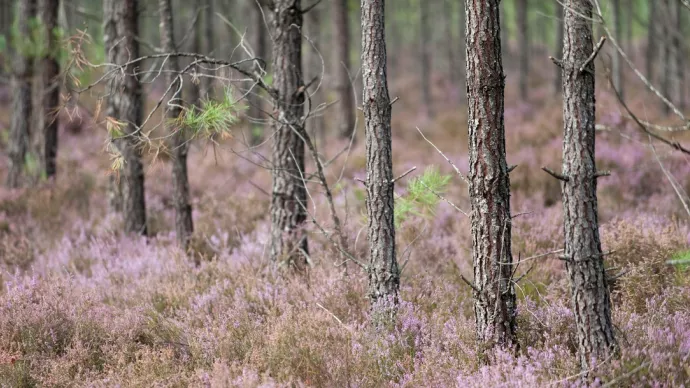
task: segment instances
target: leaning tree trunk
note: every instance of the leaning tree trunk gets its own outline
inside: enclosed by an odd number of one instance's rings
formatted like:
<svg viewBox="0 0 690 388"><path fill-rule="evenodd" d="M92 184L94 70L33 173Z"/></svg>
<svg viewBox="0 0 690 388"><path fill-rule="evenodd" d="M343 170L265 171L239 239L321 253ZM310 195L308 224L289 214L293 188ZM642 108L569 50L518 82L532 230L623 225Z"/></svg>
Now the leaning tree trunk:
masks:
<svg viewBox="0 0 690 388"><path fill-rule="evenodd" d="M557 13L556 17L557 29L556 51L556 55L554 57L558 58L562 55L563 49L563 44L564 24L563 20L564 16L564 8L562 4L556 3L555 5ZM554 83L554 93L559 94L562 89L562 73L560 68L556 67Z"/></svg>
<svg viewBox="0 0 690 388"><path fill-rule="evenodd" d="M43 169L47 178L52 178L56 175L57 167L56 161L58 146L58 111L60 88L58 77L60 69L57 59L57 52L59 48L59 42L54 32L57 27L57 21L59 6L59 0L39 0L40 16L43 28L44 40L47 44L47 49L40 61L42 102L42 112L40 120L42 124L43 132L42 140L43 146L41 151L42 155Z"/></svg>
<svg viewBox="0 0 690 388"><path fill-rule="evenodd" d="M592 5L591 0L567 0L565 14L565 36L563 57L564 129L562 176L562 186L564 209L565 251L563 256L570 285L577 331L579 356L582 368L587 369L591 360L604 361L617 347L611 317L611 304L598 228L596 183L597 175L595 160L595 73L594 61L589 59L593 52L592 29L591 25ZM585 65L584 71L578 70Z"/></svg>
<svg viewBox="0 0 690 388"><path fill-rule="evenodd" d="M392 167L391 107L387 84L384 0L361 0L362 48L363 107L365 126L366 170L367 168L366 189L366 202L368 221L368 238L370 246L369 296L373 303L381 299L391 298L397 302L400 279L400 272L396 258L394 216L394 189Z"/></svg>
<svg viewBox="0 0 690 388"><path fill-rule="evenodd" d="M350 30L348 20L348 13L347 0L335 0L332 5L333 19L333 33L334 47L333 72L335 79L335 89L338 101L335 107L336 111L336 122L338 126L338 132L342 138L350 138L355 130L355 107L352 87L352 83L350 79Z"/></svg>
<svg viewBox="0 0 690 388"><path fill-rule="evenodd" d="M138 79L131 75L135 70L135 66L129 65L124 68L123 75L119 72L111 79L109 87L110 93L105 110L106 116L123 123L123 136L111 138L116 151L121 155L124 161L122 171L112 179L110 197L111 207L122 212L124 219L124 229L126 233L147 234L144 183L144 174L139 143L138 129L142 122L142 110L143 102L141 85ZM137 13L138 0L104 0L104 45L108 62L118 65L122 65L139 56L139 46L136 40L138 34Z"/></svg>
<svg viewBox="0 0 690 388"><path fill-rule="evenodd" d="M171 134L169 148L171 154L173 189L173 204L175 211L175 226L177 238L181 247L187 250L193 231L192 208L190 202L187 162L188 145L183 128L175 127L174 123L179 119L182 113L181 105L182 101L179 95L173 95L168 102L166 112L167 128ZM175 52L176 48L173 31L173 20L170 0L159 0L160 26L161 44L165 52ZM179 70L178 57L169 57L166 62L166 85L174 85L171 90L178 90L180 79L176 74Z"/></svg>
<svg viewBox="0 0 690 388"><path fill-rule="evenodd" d="M517 28L518 36L519 58L519 93L520 97L523 101L527 100L529 92L529 74L530 48L530 40L527 9L528 5L528 0L516 0Z"/></svg>
<svg viewBox="0 0 690 388"><path fill-rule="evenodd" d="M6 184L8 188L18 188L21 184L21 177L24 169L26 155L29 145L32 116L32 89L31 80L34 74L33 58L24 43L13 40L16 50L14 54L14 66L11 80L13 93L13 99L11 125L8 147L9 166ZM17 25L19 37L30 36L30 20L36 17L36 0L19 0L18 5L18 18Z"/></svg>
<svg viewBox="0 0 690 388"><path fill-rule="evenodd" d="M431 56L430 49L432 45L429 22L429 1L421 1L420 3L420 53L419 51L421 67L420 68L422 99L422 105L425 113L428 118L433 118L434 114L432 97L431 92Z"/></svg>
<svg viewBox="0 0 690 388"><path fill-rule="evenodd" d="M275 0L274 5L273 56L274 86L277 93L274 103L275 119L273 123L274 137L272 156L273 165L272 194L270 211L272 224L271 231L270 258L275 262L303 269L307 263L308 253L307 235L305 229L307 198L304 176L304 161L305 145L301 138L304 131L304 121L302 117L304 112L305 94L302 76L302 31L303 17L300 7L301 0Z"/></svg>
<svg viewBox="0 0 690 388"><path fill-rule="evenodd" d="M509 172L506 160L504 121L504 91L505 85L501 54L499 0L466 0L467 28L467 91L469 107L469 147L471 214L474 272L474 294L477 337L484 347L496 345L509 347L516 344L516 298L511 277L512 272L510 194Z"/></svg>

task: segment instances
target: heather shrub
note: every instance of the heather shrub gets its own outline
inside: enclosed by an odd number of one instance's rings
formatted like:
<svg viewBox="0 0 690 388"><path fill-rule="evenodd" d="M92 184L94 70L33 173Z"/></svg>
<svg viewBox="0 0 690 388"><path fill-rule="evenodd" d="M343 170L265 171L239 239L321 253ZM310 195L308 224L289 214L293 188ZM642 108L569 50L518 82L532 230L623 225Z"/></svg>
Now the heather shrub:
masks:
<svg viewBox="0 0 690 388"><path fill-rule="evenodd" d="M610 275L624 273L612 283L614 300L619 304L627 305L634 311L644 311L647 307L647 300L660 294L674 283L676 269L667 263L677 252L687 248L687 233L686 228L679 226L676 222L650 215L644 215L631 219L625 219L611 222L603 229L602 238L607 250L612 252L606 259Z"/></svg>

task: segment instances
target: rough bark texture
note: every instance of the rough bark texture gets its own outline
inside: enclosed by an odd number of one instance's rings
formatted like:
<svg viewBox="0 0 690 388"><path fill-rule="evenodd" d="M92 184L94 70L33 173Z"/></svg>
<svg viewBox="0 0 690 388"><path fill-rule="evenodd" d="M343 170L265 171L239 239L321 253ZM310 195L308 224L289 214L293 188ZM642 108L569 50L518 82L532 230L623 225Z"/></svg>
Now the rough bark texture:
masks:
<svg viewBox="0 0 690 388"><path fill-rule="evenodd" d="M47 178L55 177L57 169L56 161L58 145L58 111L60 88L58 77L60 69L56 56L59 44L56 36L53 32L57 26L57 21L59 6L59 0L39 0L40 15L43 25L44 38L47 43L47 51L40 62L42 101L42 113L40 119L43 132L42 140L43 146L41 151L42 155L43 169Z"/></svg>
<svg viewBox="0 0 690 388"><path fill-rule="evenodd" d="M645 62L646 60L646 74L649 81L653 83L655 79L654 69L654 65L656 57L657 47L656 49L657 21L657 0L649 0L648 4L649 10L649 15L647 27L647 44Z"/></svg>
<svg viewBox="0 0 690 388"><path fill-rule="evenodd" d="M611 319L611 302L606 280L604 264L598 228L596 184L595 145L595 92L594 61L590 61L583 73L578 70L593 53L592 30L591 23L582 17L592 17L592 3L588 0L567 0L565 21L566 35L563 54L564 126L563 159L562 173L568 180L562 183L565 232L565 250L564 257L570 284L577 331L579 355L583 369L589 368L591 359L601 361L607 358L617 347Z"/></svg>
<svg viewBox="0 0 690 388"><path fill-rule="evenodd" d="M306 188L303 181L305 145L299 135L303 132L304 93L301 89L304 85L302 77L302 30L303 16L300 9L300 0L276 0L274 5L273 56L274 86L278 94L274 108L277 118L273 123L274 136L272 159L274 165L272 181L271 218L272 225L271 232L270 257L273 261L290 265L300 269L306 265L306 256L308 252L307 236L304 229L306 217L307 197Z"/></svg>
<svg viewBox="0 0 690 388"><path fill-rule="evenodd" d="M519 61L519 94L522 100L527 100L529 93L529 71L530 49L530 40L527 9L528 5L528 0L516 0L517 29L518 33Z"/></svg>
<svg viewBox="0 0 690 388"><path fill-rule="evenodd" d="M123 169L111 184L111 207L122 212L124 220L124 229L126 233L147 234L144 183L144 174L137 130L142 121L142 90L140 82L133 76L119 76L112 79L109 86L110 93L105 110L107 117L111 117L125 124L122 130L125 136L113 140L114 146L124 159ZM138 0L104 0L104 45L108 63L123 64L132 59L139 57L139 46L134 38L138 35L137 12ZM124 69L125 74L131 74L134 69L132 65Z"/></svg>
<svg viewBox="0 0 690 388"><path fill-rule="evenodd" d="M13 71L11 81L12 89L14 90L10 133L8 146L9 166L6 184L8 188L16 188L22 185L21 178L24 168L26 155L29 146L32 117L32 90L31 81L34 71L33 59L28 53L24 42L14 42L19 47L14 55ZM18 4L18 20L17 25L19 37L29 36L30 32L29 21L36 17L36 0L20 0Z"/></svg>
<svg viewBox="0 0 690 388"><path fill-rule="evenodd" d="M420 1L420 43L420 77L422 93L422 101L425 114L430 118L434 116L432 96L431 93L431 56L430 49L432 45L429 22L429 1Z"/></svg>
<svg viewBox="0 0 690 388"><path fill-rule="evenodd" d="M622 97L624 95L624 89L621 65L621 58L617 51L614 49L612 53L612 70L613 84L616 90L618 90ZM622 36L623 38L622 18L620 0L612 0L612 9L614 33L616 41L623 45Z"/></svg>
<svg viewBox="0 0 690 388"><path fill-rule="evenodd" d="M335 79L335 88L338 101L335 107L337 111L336 116L338 131L341 137L345 138L349 138L355 129L355 107L352 86L349 71L351 71L350 60L350 34L348 20L347 0L335 0L332 5L333 19L333 31L334 47L333 72Z"/></svg>
<svg viewBox="0 0 690 388"><path fill-rule="evenodd" d="M169 151L171 155L173 188L173 204L175 211L175 228L178 241L183 248L187 249L193 230L192 209L189 198L189 187L187 165L188 144L182 128L176 128L173 123L179 118L182 112L181 106L182 102L179 95L171 97L166 108L166 126L171 135L169 145ZM165 52L174 52L176 47L174 38L172 10L171 9L170 0L159 0L161 46ZM171 90L177 90L180 81L175 72L179 71L178 57L169 57L166 62L166 68L167 72L165 77L167 85L175 84Z"/></svg>
<svg viewBox="0 0 690 388"><path fill-rule="evenodd" d="M559 3L555 4L557 15L556 14L557 30L556 51L555 58L561 58L563 53L563 47L564 25L563 19L564 17L564 7ZM562 73L560 67L554 66L555 70L554 89L555 94L559 94L562 89Z"/></svg>
<svg viewBox="0 0 690 388"><path fill-rule="evenodd" d="M467 91L469 107L469 148L471 215L473 248L475 313L478 339L486 348L496 345L511 346L515 344L516 314L516 299L511 277L512 270L510 196L510 187L505 147L504 116L504 93L505 83L501 55L499 0L466 0L467 28Z"/></svg>
<svg viewBox="0 0 690 388"><path fill-rule="evenodd" d="M368 221L368 238L370 246L369 298L374 302L382 298L392 298L397 301L400 279L399 269L396 257L394 217L394 191L392 166L391 107L387 84L385 28L384 17L384 0L361 0L362 45L363 108L365 125L366 167L367 171L366 184L366 202Z"/></svg>

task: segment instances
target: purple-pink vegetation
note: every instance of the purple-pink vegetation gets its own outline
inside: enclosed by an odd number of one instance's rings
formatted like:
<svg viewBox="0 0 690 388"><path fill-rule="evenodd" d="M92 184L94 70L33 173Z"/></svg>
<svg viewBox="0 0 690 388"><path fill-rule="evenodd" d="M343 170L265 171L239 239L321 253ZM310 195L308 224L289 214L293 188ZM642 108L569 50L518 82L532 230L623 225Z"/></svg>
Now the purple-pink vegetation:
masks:
<svg viewBox="0 0 690 388"><path fill-rule="evenodd" d="M317 228L309 226L312 267L305 278L272 268L265 255L270 225L267 218L269 174L255 165L265 161L247 152L248 161L232 156L222 146L214 151L201 144L191 150L190 163L196 232L190 256L175 247L168 166L160 162L147 170L149 223L156 236L147 239L120 235L120 216L106 214L107 158L100 153L102 134L64 132L62 141L76 152L59 156L63 173L55 183L26 191L0 191L0 386L201 386L206 387L341 386L436 386L487 387L582 386L568 285L556 253L521 263L516 276L530 272L516 284L520 353L498 352L487 354L489 363L480 363L475 340L472 294L462 277L472 278L470 220L448 204L441 203L432 218L415 218L402 224L397 235L402 272L401 305L394 322L371 324L379 318L365 299L367 277L351 262L348 276L343 278L337 252ZM602 239L611 273L626 272L612 284L613 310L622 356L592 370L595 386L617 379L624 386L678 386L690 380L690 278L687 270L667 265L666 260L690 247L687 215L648 145L620 115L599 110L601 123L625 132L625 138L611 130L597 136L597 163L613 175L598 180ZM513 254L516 261L556 250L563 246L560 185L539 169L543 165L560 168L560 105L514 105L509 102L506 114L508 162L519 166L512 172ZM464 210L469 209L466 186L448 163L416 133L415 108L401 100L395 111L395 172L434 164L453 178L445 197ZM351 250L365 263L367 250L361 185L354 177L364 179L363 144L357 144L339 181L344 158L336 160L327 172ZM422 129L463 172L467 171L466 117L450 110ZM657 144L657 152L665 167L681 184L690 172L690 161ZM310 184L310 210L329 233L333 229L320 187ZM332 141L320 152L334 156L345 144ZM616 105L605 93L597 99L604 108ZM541 88L533 98L551 98ZM406 192L404 182L399 182L398 194ZM78 165L80 173L65 172Z"/></svg>

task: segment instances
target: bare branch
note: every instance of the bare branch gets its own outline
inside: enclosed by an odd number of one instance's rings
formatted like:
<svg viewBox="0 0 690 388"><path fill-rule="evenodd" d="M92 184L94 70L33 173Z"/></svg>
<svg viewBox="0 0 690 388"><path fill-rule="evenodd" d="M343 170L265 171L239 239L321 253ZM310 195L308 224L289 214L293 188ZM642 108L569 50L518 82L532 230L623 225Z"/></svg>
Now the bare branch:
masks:
<svg viewBox="0 0 690 388"><path fill-rule="evenodd" d="M395 183L417 169L417 167L415 166L413 167L402 174L396 178L391 181L390 183L393 184Z"/></svg>
<svg viewBox="0 0 690 388"><path fill-rule="evenodd" d="M602 36L600 40L596 46L593 52L581 66L579 69L579 72L582 73L591 62L595 59L602 47L606 40L606 36Z"/></svg>
<svg viewBox="0 0 690 388"><path fill-rule="evenodd" d="M557 173L549 168L544 166L542 166L542 170L544 171L553 177L564 182L568 182L569 180L569 178L568 177L561 174Z"/></svg>
<svg viewBox="0 0 690 388"><path fill-rule="evenodd" d="M457 175L464 181L469 185L469 180L464 176L453 162L447 157L445 155L439 148L435 146L435 144L428 139L426 137L421 130L417 127L416 128L417 130L426 142L430 144L454 169Z"/></svg>

